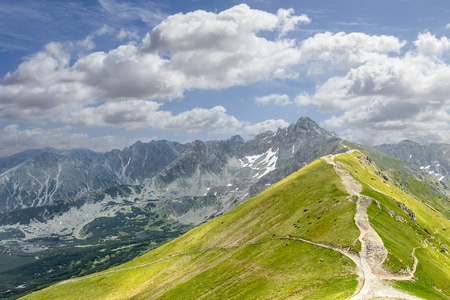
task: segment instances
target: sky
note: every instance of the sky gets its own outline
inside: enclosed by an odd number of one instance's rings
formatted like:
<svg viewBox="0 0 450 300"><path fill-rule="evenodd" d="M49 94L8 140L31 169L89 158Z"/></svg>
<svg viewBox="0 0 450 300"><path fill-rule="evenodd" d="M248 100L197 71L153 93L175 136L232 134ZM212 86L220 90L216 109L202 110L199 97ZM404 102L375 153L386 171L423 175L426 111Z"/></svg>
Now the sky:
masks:
<svg viewBox="0 0 450 300"><path fill-rule="evenodd" d="M285 127L308 115L322 127L354 142L370 145L399 142L408 139L421 143L450 143L450 22L450 2L446 0L417 1L413 0L314 0L286 0L280 1L258 0L190 0L129 1L109 0L72 1L40 0L0 0L0 156L7 156L31 148L53 147L62 149L83 147L102 152L126 147L139 140L146 142L163 138L184 143L198 139L204 140L225 139L238 134L247 140L264 131Z"/></svg>

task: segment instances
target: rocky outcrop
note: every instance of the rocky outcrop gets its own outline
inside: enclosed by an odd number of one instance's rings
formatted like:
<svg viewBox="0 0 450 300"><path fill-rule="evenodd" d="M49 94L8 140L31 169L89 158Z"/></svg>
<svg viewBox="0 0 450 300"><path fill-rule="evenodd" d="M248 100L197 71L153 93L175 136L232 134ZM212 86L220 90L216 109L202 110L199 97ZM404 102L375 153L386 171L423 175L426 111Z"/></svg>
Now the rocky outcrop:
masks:
<svg viewBox="0 0 450 300"><path fill-rule="evenodd" d="M146 143L138 142L122 150L114 150L101 155L92 151L79 149L67 150L31 151L3 160L6 170L0 177L0 212L4 212L59 203L68 203L87 193L100 191L116 185L143 185L156 196L169 200L173 198L211 195L219 197L224 204L223 209L228 210L321 156L342 151L341 140L337 135L321 128L308 117L299 119L296 123L275 132L267 131L248 141L244 141L241 136L234 136L227 140L219 141L196 141L185 144L163 140Z"/></svg>
<svg viewBox="0 0 450 300"><path fill-rule="evenodd" d="M450 174L450 145L446 144L436 144L422 145L409 140L405 140L397 144L384 144L374 147L374 148L397 158L408 162L420 168L422 171L443 182L450 183L449 172Z"/></svg>

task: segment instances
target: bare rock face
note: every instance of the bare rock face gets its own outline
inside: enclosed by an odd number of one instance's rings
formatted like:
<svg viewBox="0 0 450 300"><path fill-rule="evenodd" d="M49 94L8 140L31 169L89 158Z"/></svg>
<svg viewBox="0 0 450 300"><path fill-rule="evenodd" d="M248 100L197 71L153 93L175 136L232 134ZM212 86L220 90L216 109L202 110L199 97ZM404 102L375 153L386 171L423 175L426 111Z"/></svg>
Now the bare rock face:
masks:
<svg viewBox="0 0 450 300"><path fill-rule="evenodd" d="M119 184L120 180L103 165L99 160L87 158L82 159L44 152L19 167L8 171L2 174L0 178L0 212L4 212L31 207L47 205L54 205L76 197L87 192L106 188L110 186Z"/></svg>
<svg viewBox="0 0 450 300"><path fill-rule="evenodd" d="M296 123L275 132L265 132L248 141L244 141L239 135L223 141L196 141L185 144L163 140L146 143L138 142L122 150L115 150L102 154L83 149L68 150L62 151L49 148L29 151L6 158L0 159L0 167L3 166L3 172L0 176L0 213L9 212L28 208L70 203L85 195L119 185L142 185L157 197L170 201L184 197L195 197L189 199L201 199L196 197L215 196L215 210L228 210L321 156L342 151L341 140L337 135L321 128L309 118L300 118Z"/></svg>
<svg viewBox="0 0 450 300"><path fill-rule="evenodd" d="M416 217L414 212L403 203L401 202L397 202L398 206L406 212L410 217L413 222L417 221L416 220Z"/></svg>
<svg viewBox="0 0 450 300"><path fill-rule="evenodd" d="M397 158L408 162L418 167L424 172L441 181L450 184L450 145L446 144L437 144L423 145L407 140L405 140L397 144L384 144L374 147L374 148Z"/></svg>

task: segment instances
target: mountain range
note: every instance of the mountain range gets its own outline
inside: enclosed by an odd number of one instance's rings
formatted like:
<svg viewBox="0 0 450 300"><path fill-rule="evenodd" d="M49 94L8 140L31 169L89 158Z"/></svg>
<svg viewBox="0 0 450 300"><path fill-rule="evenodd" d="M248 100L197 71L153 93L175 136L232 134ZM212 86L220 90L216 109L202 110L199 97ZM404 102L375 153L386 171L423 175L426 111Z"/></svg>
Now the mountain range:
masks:
<svg viewBox="0 0 450 300"><path fill-rule="evenodd" d="M67 280L27 296L24 299L129 299L386 299L447 299L450 295L450 255L448 251L450 222L449 202L430 194L421 194L421 190L437 185L437 191L444 191L442 184L425 175L416 174L417 168L373 149L343 141L349 151L341 154L324 156L271 186L257 196L223 215L195 228L178 238L123 265L95 274ZM409 179L409 185L397 180L398 171Z"/></svg>
<svg viewBox="0 0 450 300"><path fill-rule="evenodd" d="M397 144L384 144L374 147L374 148L400 159L408 162L418 167L426 173L440 181L445 182L448 186L450 183L450 145L446 144L436 144L422 145L409 140L405 140Z"/></svg>
<svg viewBox="0 0 450 300"><path fill-rule="evenodd" d="M341 186L339 191L327 188L340 185L330 173L335 163L356 178L362 174L371 178L369 182L359 182L368 189L382 190L383 186L373 185L379 180L390 189L383 193L398 195L386 202L382 196L370 194L380 208L380 202L387 206L381 209L396 220L419 223L421 212L416 209L416 200L437 213L436 218L450 219L449 202L450 193L446 185L447 174L445 145L427 147L407 141L394 145L381 145L374 149L345 141L335 134L321 128L309 118L300 118L296 123L275 132L265 132L248 141L236 136L224 141L196 141L184 144L162 140L148 143L138 142L122 150L115 150L102 154L85 149L59 150L49 148L25 151L12 156L0 159L0 263L0 296L13 297L60 280L101 271L147 253L164 253L154 256L157 261L172 253L177 254L217 247L224 250L237 245L256 245L269 240L281 247L286 239L294 243L304 240L353 253L361 252L350 202L329 215L330 207L336 207L335 200L349 192ZM219 236L216 242L196 241L202 246L188 247L182 242L169 251L159 247L202 223ZM260 240L273 227L268 228L272 218L286 218L295 229L302 228L300 235L292 235L291 229ZM436 224L426 221L422 230L413 226L413 231L424 230L436 239L432 247L449 252L443 226L444 238L430 230L439 230ZM209 224L248 205L254 208L222 226L212 230ZM394 257L388 256L385 265L395 273L402 273L412 266L402 266L406 253ZM284 179L314 161L314 167L308 166L302 174L310 179L292 190L286 188L298 179ZM307 219L314 217L319 225L306 229L315 222L296 221L287 215L312 210L314 215L304 214ZM274 200L258 200L274 188L280 186L278 182L289 182ZM316 160L322 157L339 154L333 163L329 163L325 172ZM416 158L410 164L390 157L378 150L400 157ZM304 194L306 203L292 203L295 194ZM222 239L231 231L240 232L234 238ZM309 197L318 201L312 208L307 203ZM348 279L344 285L349 289L355 283ZM347 277L357 278L347 266ZM270 219L254 213L266 211ZM259 238L247 238L262 230ZM413 197L412 202L405 203L404 197ZM335 197L322 203L321 197ZM327 173L325 181L320 181L320 175ZM356 168L354 158L364 169ZM339 297L352 294L345 290ZM340 153L354 153L350 158ZM248 224L241 228L242 219ZM355 239L350 244L348 235ZM190 233L180 241L189 239ZM417 241L424 238L418 234Z"/></svg>
<svg viewBox="0 0 450 300"><path fill-rule="evenodd" d="M4 252L5 269L2 288L11 295L67 275L78 275L108 267L164 243L194 226L219 216L258 194L266 188L323 155L345 151L338 136L321 128L309 118L300 118L296 123L275 132L265 132L248 141L236 136L224 141L196 141L185 144L167 141L138 142L122 150L115 150L102 154L84 150L60 152L48 149L27 151L1 160L4 166L8 166L0 176L0 224L1 232L0 251ZM76 262L82 261L81 252L77 259L62 261L55 250L63 248L72 253L80 247L92 246L92 261L102 253L106 242L108 250L125 247L129 253L122 251L111 251L109 260L94 264L89 268ZM35 269L47 270L53 276L41 277L35 282L31 272ZM56 261L67 269L53 269L48 261ZM29 260L19 259L24 250ZM9 256L18 256L16 261Z"/></svg>
<svg viewBox="0 0 450 300"><path fill-rule="evenodd" d="M122 150L113 150L102 155L85 149L60 151L50 148L26 151L0 160L0 198L0 214L26 208L70 202L92 191L99 191L121 184L150 186L156 191L173 187L177 195L185 196L204 195L207 188L215 190L233 183L243 186L250 186L250 196L257 194L265 184L279 180L320 156L339 149L339 137L320 128L315 122L308 118L301 118L297 123L276 132L265 132L246 142L238 135L226 141L196 141L186 144L161 140L148 143L138 142Z"/></svg>

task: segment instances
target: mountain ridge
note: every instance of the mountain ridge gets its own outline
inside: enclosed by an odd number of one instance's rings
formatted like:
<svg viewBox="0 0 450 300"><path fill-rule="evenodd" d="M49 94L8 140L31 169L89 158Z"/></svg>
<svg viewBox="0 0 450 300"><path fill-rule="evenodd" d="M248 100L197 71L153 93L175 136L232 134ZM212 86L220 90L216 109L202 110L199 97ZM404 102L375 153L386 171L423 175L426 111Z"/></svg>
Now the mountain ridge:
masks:
<svg viewBox="0 0 450 300"><path fill-rule="evenodd" d="M397 188L394 180L386 181L372 158L358 150L319 159L287 177L231 211L191 230L185 235L130 262L105 272L66 281L30 295L25 299L36 299L74 295L100 299L111 297L143 299L195 299L206 297L211 299L270 298L363 299L367 297L392 297L414 299L445 299L450 293L450 277L449 252L440 251L450 240L444 232L450 227L450 219L439 219L439 215L420 200ZM362 236L362 228L356 226L365 218L365 226L372 227L375 235L379 235L378 245L369 242L374 238ZM398 200L415 212L416 219L412 220L402 207L398 205ZM356 254L361 261L360 268L350 257ZM383 247L387 254L382 258L377 254ZM358 211L362 211L368 216L359 218ZM364 276L356 271L364 269Z"/></svg>

